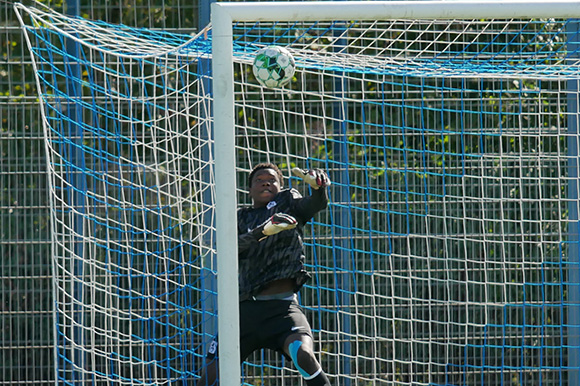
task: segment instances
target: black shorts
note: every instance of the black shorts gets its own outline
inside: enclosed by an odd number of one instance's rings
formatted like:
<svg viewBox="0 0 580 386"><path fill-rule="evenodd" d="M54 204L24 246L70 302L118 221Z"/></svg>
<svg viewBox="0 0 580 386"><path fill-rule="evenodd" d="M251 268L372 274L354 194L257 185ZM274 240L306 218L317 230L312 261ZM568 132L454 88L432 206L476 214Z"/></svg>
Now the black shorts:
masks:
<svg viewBox="0 0 580 386"><path fill-rule="evenodd" d="M240 353L241 361L243 361L253 352L260 349L265 348L277 351L283 354L289 359L283 351L285 341L287 337L295 333L302 333L312 337L311 328L300 306L296 300L246 300L240 303ZM211 344L207 357L211 359L217 354L217 341Z"/></svg>

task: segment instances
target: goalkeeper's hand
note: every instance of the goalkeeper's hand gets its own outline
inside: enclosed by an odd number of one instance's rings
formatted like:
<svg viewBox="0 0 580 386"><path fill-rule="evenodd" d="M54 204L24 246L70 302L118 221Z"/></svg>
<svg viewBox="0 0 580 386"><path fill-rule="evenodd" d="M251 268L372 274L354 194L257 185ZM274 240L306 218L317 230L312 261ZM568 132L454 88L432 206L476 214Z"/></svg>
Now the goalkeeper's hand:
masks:
<svg viewBox="0 0 580 386"><path fill-rule="evenodd" d="M297 220L293 217L289 215L282 213L277 213L272 216L266 221L261 225L254 229L252 232L256 237L260 241L267 237L278 233L282 231L294 229L297 225Z"/></svg>
<svg viewBox="0 0 580 386"><path fill-rule="evenodd" d="M317 190L321 187L326 187L331 185L331 181L327 175L323 170L319 169L312 169L307 171L299 168L292 168L292 174L302 179L312 187L312 188Z"/></svg>

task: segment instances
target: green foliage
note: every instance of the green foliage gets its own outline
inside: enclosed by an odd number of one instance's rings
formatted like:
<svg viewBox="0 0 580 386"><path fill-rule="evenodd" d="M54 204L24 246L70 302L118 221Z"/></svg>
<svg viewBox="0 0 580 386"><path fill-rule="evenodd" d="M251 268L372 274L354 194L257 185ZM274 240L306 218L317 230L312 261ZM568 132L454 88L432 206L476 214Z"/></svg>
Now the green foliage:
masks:
<svg viewBox="0 0 580 386"><path fill-rule="evenodd" d="M431 357L449 358L451 364L481 367L484 347L488 358L505 358L505 362L492 365L540 367L558 355L559 341L538 352L538 339L555 339L556 330L540 335L539 328L564 324L561 308L552 305L562 301L560 287L566 280L560 266L567 251L560 252L567 211L562 203L567 191L559 182L567 174L558 160L519 156L523 154L566 153L566 139L551 129L566 126L559 85L527 80L447 79L353 76L347 95L365 100L359 103L320 103L319 96L306 94L304 101L268 99L258 92L248 93L237 84L236 101L295 116L303 114L332 117L344 106L348 122L297 119L287 123L283 114L250 114L240 108L237 117L239 127L276 128L286 125L289 134L263 136L247 130L237 137L241 159L246 148L267 157L264 149L278 149L275 162L287 170L296 165L284 153L307 157L313 166L330 164L332 169L344 169L350 185L343 203L364 223L356 223L348 235L355 270L344 276L358 285L354 294L366 293L374 284L368 280L373 269L380 271L390 303L376 306L374 312L393 323L360 327L363 334L371 335L378 327L386 341L357 347L361 356L399 359L394 378L402 382L429 382L429 367L406 365L411 355L428 363ZM2 326L2 336L9 336L6 369L42 368L31 376L50 380L52 362L43 346L52 344L49 231L46 182L37 176L44 173L41 128L32 68L21 35L7 32L8 39L0 39L0 144L3 187L0 196L3 248L2 277L9 277L0 288L1 303L11 320ZM178 1L116 1L82 3L82 16L123 24L182 31L195 28L198 14ZM156 216L172 206L169 194L157 201L153 191L144 191L143 202L157 202L150 215L136 220L136 227L160 232ZM88 138L83 145L101 149L120 158L129 156L132 147L119 136L98 142ZM173 314L165 325L153 321L150 339L163 339L163 326L179 324L184 314ZM306 77L304 85L308 88L334 90L333 78ZM158 268L145 254L136 256L133 264L148 273ZM449 383L482 384L484 378L458 373ZM466 332L460 329L468 319L482 328L467 332L474 339L469 346L462 343ZM408 38L437 41L438 31L428 31ZM335 279L330 266L316 273L328 284ZM331 340L323 342L323 353L340 351L339 343ZM155 288L156 277L124 277ZM236 66L236 79L251 78L248 66ZM138 239L134 246L139 250L156 250L150 241ZM333 251L318 245L318 251L331 266ZM106 117L85 115L86 120L107 127ZM42 343L29 350L26 343L31 337L32 330ZM427 342L429 336L450 336L454 342ZM243 158L238 166L247 169L260 160ZM145 172L133 177L153 180L164 177ZM29 380L31 375L15 372L9 380ZM317 236L329 236L329 229L316 224ZM124 197L132 192L125 186L112 193ZM506 382L526 384L515 373ZM4 10L8 24L16 25L13 15ZM468 301L480 302L481 307L464 308ZM45 1L52 7L64 7L64 2ZM393 368L370 369L387 375ZM500 37L507 43L514 37L508 32ZM41 322L26 314L37 310ZM365 298L356 299L364 314ZM524 302L543 305L529 308L521 307ZM23 207L40 209L33 213L24 213ZM32 137L37 146L22 146ZM341 363L334 362L328 371L334 372ZM326 331L335 331L338 326L324 325ZM445 33L458 32L459 23ZM297 89L304 84L295 82L288 86ZM418 301L412 308L404 298ZM176 272L180 267L170 266L166 272ZM118 112L128 115L129 105ZM122 307L132 307L128 297ZM98 277L97 282L104 284L106 277ZM393 39L401 32L389 31ZM27 189L37 194L23 196ZM315 135L322 132L331 133L326 137ZM509 316L511 326L503 324ZM144 150L143 160L151 155ZM94 298L97 304L107 300ZM123 125L121 132L132 129Z"/></svg>

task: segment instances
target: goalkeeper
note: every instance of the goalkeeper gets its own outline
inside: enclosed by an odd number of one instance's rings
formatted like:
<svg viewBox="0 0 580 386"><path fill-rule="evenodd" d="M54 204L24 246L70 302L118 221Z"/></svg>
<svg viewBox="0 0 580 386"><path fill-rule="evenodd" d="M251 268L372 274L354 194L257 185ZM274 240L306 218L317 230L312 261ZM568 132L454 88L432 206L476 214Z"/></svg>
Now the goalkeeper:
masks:
<svg viewBox="0 0 580 386"><path fill-rule="evenodd" d="M324 171L294 169L293 174L301 178L312 187L312 195L303 198L296 189L282 189L283 175L276 165L264 163L256 166L249 175L249 193L254 206L238 209L239 288L240 302L240 353L242 362L253 352L259 349L266 348L278 351L292 361L309 386L330 386L329 381L314 354L311 328L297 301L297 293L310 277L304 268L303 227L317 212L327 207L330 181ZM217 341L213 341L206 358L206 365L197 386L209 386L215 383L217 372Z"/></svg>

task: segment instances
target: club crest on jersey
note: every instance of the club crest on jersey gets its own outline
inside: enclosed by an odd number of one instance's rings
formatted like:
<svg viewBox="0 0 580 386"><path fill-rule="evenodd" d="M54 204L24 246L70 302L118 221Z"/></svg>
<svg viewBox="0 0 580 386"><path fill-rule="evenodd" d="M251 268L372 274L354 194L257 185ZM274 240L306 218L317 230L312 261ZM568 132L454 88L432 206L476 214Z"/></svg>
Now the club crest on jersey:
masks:
<svg viewBox="0 0 580 386"><path fill-rule="evenodd" d="M267 208L268 210L276 206L278 204L274 201L270 201L267 205Z"/></svg>

